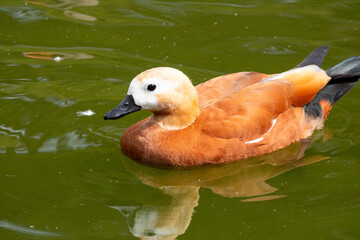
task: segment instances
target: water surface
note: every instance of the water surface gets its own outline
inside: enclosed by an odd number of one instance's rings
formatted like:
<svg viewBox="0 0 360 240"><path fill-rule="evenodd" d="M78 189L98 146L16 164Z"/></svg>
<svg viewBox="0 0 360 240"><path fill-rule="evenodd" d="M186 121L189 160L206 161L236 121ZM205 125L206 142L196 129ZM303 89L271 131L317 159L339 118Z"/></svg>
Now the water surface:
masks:
<svg viewBox="0 0 360 240"><path fill-rule="evenodd" d="M145 112L138 112L116 121L103 121L102 115L117 105L125 95L130 80L141 71L155 66L172 66L184 71L196 85L218 75L239 71L282 72L297 65L311 51L322 44L331 47L323 68L329 68L345 58L360 54L360 5L358 1L299 1L295 0L263 1L191 1L37 0L33 1L1 0L0 5L0 188L0 239L139 239L263 239L359 239L360 199L359 173L360 169L360 86L356 87L335 105L322 130L316 132L313 138L267 156L226 165L180 170L157 169L141 165L125 157L119 149L119 140L127 127L150 115Z"/></svg>

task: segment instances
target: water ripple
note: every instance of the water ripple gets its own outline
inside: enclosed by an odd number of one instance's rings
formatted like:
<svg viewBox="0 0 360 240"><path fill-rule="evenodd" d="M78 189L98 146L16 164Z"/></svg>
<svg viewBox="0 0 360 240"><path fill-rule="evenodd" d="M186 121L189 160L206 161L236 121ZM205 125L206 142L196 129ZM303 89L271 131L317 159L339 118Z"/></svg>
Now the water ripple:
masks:
<svg viewBox="0 0 360 240"><path fill-rule="evenodd" d="M0 8L0 12L5 12L9 14L16 20L20 22L24 22L35 21L45 19L44 15L43 17L42 15L43 11L36 9L35 9L28 7L24 7L20 6L22 7L2 7Z"/></svg>
<svg viewBox="0 0 360 240"><path fill-rule="evenodd" d="M11 96L1 97L0 98L0 99L9 100L20 99L26 102L34 102L35 100L23 95L24 94L15 94Z"/></svg>
<svg viewBox="0 0 360 240"><path fill-rule="evenodd" d="M30 228L20 226L10 222L3 220L1 221L0 222L0 228L2 228L10 230L17 232L23 233L31 235L44 236L52 237L56 237L63 236L63 235L56 233L45 231L41 230L33 229L33 226L28 227Z"/></svg>
<svg viewBox="0 0 360 240"><path fill-rule="evenodd" d="M66 99L59 99L55 97L45 97L44 100L52 103L58 106L63 108L64 107L68 107L74 105L76 103L78 103L74 100Z"/></svg>
<svg viewBox="0 0 360 240"><path fill-rule="evenodd" d="M7 127L3 125L0 125L0 129L5 130L0 132L1 134L1 132L7 134L8 136L12 136L18 138L19 140L20 136L19 135L25 136L25 129L23 129L17 130L10 127Z"/></svg>
<svg viewBox="0 0 360 240"><path fill-rule="evenodd" d="M177 13L177 15L182 15L186 16L190 13L208 13L215 12L219 14L231 15L237 12L237 11L249 8L254 8L258 6L258 4L239 4L216 2L203 2L187 1L175 2L153 1L137 1L138 5L145 7L153 11L158 11L161 15L161 13L168 12Z"/></svg>
<svg viewBox="0 0 360 240"><path fill-rule="evenodd" d="M63 135L59 137L48 138L42 145L38 150L38 152L55 152L59 150L66 149L70 149L75 150L80 149L84 149L91 146L96 147L101 145L101 144L93 142L87 142L86 136L88 135L84 134L78 134L76 130L71 132L70 132Z"/></svg>

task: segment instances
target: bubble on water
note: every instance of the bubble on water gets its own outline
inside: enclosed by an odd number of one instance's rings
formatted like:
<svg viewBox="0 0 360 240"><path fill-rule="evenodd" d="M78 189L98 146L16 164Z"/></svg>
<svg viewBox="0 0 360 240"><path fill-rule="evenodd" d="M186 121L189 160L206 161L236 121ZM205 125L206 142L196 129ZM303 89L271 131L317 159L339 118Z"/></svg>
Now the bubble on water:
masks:
<svg viewBox="0 0 360 240"><path fill-rule="evenodd" d="M55 56L57 57L53 58L54 61L59 62L63 60L64 59L59 56Z"/></svg>
<svg viewBox="0 0 360 240"><path fill-rule="evenodd" d="M90 109L89 109L85 111L79 111L77 112L77 116L91 116L95 114L95 112Z"/></svg>

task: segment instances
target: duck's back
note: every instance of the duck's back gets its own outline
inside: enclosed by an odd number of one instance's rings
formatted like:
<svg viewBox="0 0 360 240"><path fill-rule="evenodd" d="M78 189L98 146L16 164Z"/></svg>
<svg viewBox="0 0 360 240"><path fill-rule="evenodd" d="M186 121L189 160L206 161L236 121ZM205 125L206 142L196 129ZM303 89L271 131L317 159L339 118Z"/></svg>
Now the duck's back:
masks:
<svg viewBox="0 0 360 240"><path fill-rule="evenodd" d="M241 72L237 73L234 73L221 76L212 79L196 86L196 89L198 93L200 108L202 108L207 105L212 103L213 101L232 94L237 92L241 89L251 85L259 82L263 79L267 78L269 75L261 73L253 72Z"/></svg>

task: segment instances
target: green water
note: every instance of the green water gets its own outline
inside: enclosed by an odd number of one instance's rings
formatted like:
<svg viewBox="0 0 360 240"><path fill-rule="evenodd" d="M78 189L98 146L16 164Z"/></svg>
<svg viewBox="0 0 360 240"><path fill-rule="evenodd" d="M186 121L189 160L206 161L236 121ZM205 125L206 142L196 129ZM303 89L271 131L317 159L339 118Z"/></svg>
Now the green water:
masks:
<svg viewBox="0 0 360 240"><path fill-rule="evenodd" d="M169 66L181 69L197 84L218 75L240 71L281 72L296 66L311 50L320 45L330 45L330 51L323 67L327 68L350 56L360 55L360 1L316 1L306 0L200 2L135 0L40 0L34 1L0 0L0 239L136 239L144 235L151 239L284 239L360 239L360 97L360 85L356 87L334 107L323 129L315 133L312 141L295 144L286 149L264 157L240 161L229 165L181 170L156 169L140 165L126 158L119 149L119 140L126 128L150 114L145 112L138 112L116 121L103 121L102 115L117 105L126 94L128 84L135 75L148 68L159 66ZM90 116L80 115L89 109L96 113Z"/></svg>

